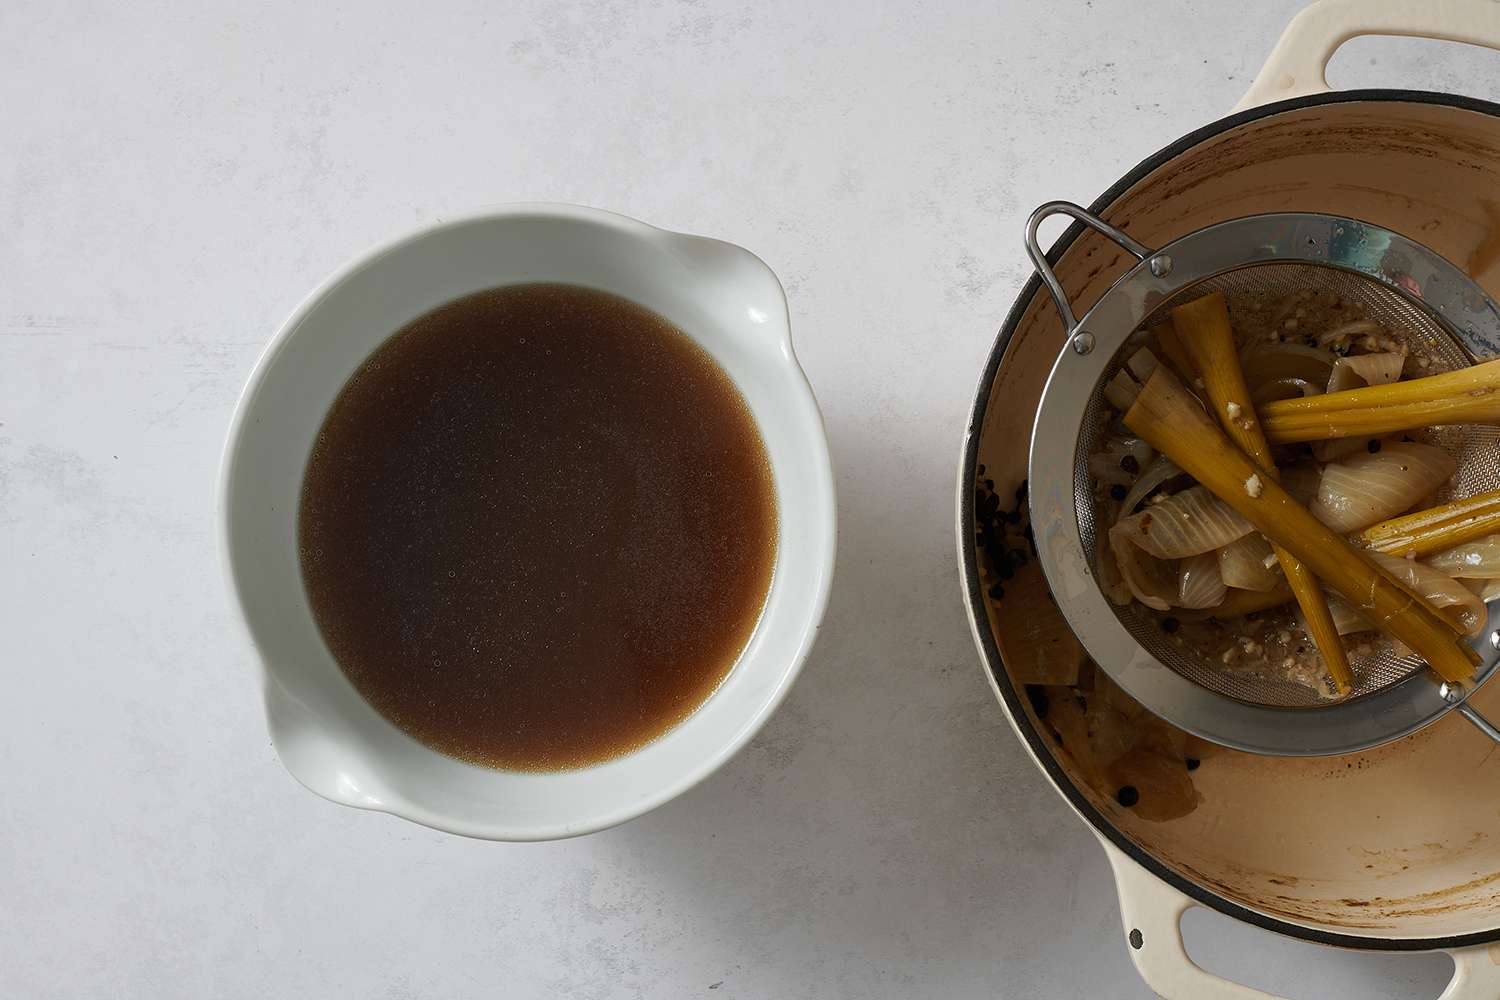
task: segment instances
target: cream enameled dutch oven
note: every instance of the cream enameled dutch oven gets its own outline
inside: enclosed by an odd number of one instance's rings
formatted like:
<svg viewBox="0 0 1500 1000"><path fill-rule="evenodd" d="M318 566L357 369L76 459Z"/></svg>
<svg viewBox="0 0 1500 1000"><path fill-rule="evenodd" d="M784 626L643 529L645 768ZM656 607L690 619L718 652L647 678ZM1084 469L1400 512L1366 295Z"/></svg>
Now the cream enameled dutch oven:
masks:
<svg viewBox="0 0 1500 1000"><path fill-rule="evenodd" d="M1276 758L1224 752L1208 757L1192 775L1198 805L1179 818L1154 822L1097 786L1057 743L1017 676L1017 664L1037 662L1034 634L1005 625L976 554L975 478L992 480L995 494L1008 499L1025 480L1035 405L1065 337L1057 311L1034 277L1007 316L984 371L966 435L958 485L958 549L975 638L1000 702L1037 764L1102 842L1116 875L1126 945L1146 983L1168 1000L1261 999L1267 994L1214 977L1190 962L1178 926L1186 909L1199 904L1282 934L1330 945L1384 951L1449 951L1457 966L1446 999L1500 998L1500 759L1487 739L1455 715L1375 751L1342 757ZM1328 91L1323 72L1337 46L1360 34L1423 36L1500 48L1500 1L1480 0L1322 0L1301 13L1288 28L1236 113L1183 138L1136 167L1092 204L1092 211L1152 247L1220 221L1264 212L1322 212L1364 220L1412 237L1464 268L1493 297L1500 298L1500 105L1453 95L1395 90ZM1130 263L1119 246L1075 224L1049 254L1074 307L1083 313ZM1491 683L1473 696L1478 709L1500 715L1500 687Z"/></svg>

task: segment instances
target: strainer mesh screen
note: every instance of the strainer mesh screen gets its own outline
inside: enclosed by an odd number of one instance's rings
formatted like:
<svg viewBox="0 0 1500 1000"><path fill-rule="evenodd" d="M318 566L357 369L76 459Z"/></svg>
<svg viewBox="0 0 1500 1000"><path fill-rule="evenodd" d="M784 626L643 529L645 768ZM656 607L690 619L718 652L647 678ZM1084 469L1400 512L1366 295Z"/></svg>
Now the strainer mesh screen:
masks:
<svg viewBox="0 0 1500 1000"><path fill-rule="evenodd" d="M1409 356L1426 359L1429 367L1417 369L1427 374L1467 366L1474 361L1442 323L1424 308L1375 280L1337 267L1300 263L1261 263L1229 271L1181 290L1152 313L1143 327L1159 322L1173 306L1216 290L1224 292L1232 307L1237 298L1282 296L1305 290L1336 295L1405 340ZM1136 603L1114 608L1122 624L1155 659L1183 676L1215 692L1244 702L1286 708L1328 705L1318 693L1302 684L1224 666L1215 650L1202 650L1172 641L1160 625L1161 617ZM1438 501L1500 488L1500 432L1490 427L1466 426L1428 429L1420 439L1443 448L1458 459L1458 472L1438 495ZM1104 373L1087 405L1074 471L1078 523L1084 547L1096 560L1103 534L1095 510L1095 486L1086 463L1115 414L1101 390L1135 348L1128 342ZM1356 681L1353 697L1371 693L1405 678L1423 666L1414 656L1397 657L1386 642L1371 644L1378 652L1350 657Z"/></svg>

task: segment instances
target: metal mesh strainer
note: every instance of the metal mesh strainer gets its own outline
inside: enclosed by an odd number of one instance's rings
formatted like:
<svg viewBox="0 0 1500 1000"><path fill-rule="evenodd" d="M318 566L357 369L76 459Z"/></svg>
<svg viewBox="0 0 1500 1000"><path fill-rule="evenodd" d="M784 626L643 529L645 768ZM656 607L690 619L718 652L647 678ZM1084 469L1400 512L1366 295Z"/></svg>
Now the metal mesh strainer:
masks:
<svg viewBox="0 0 1500 1000"><path fill-rule="evenodd" d="M1303 290L1331 293L1404 339L1410 356L1426 360L1425 372L1434 373L1468 366L1474 360L1451 333L1426 310L1371 278L1329 266L1279 262L1247 266L1208 278L1174 295L1145 320L1146 327L1160 321L1176 305L1211 291L1222 291L1231 302L1279 297ZM1249 702L1287 707L1320 706L1325 699L1311 687L1260 673L1233 670L1166 640L1159 621L1136 604L1115 607L1127 631L1166 665L1214 691ZM1459 472L1438 497L1439 501L1500 488L1500 456L1495 428L1467 425L1426 431L1424 439L1447 450L1459 461ZM1079 461L1075 463L1078 523L1086 551L1097 553L1102 539L1097 535L1093 493L1086 458L1096 451L1110 412L1099 389L1091 399L1079 443ZM1395 655L1388 644L1378 643L1371 654L1350 656L1356 679L1354 698L1404 679L1423 666L1417 657ZM1105 376L1112 376L1126 350L1118 355Z"/></svg>
<svg viewBox="0 0 1500 1000"><path fill-rule="evenodd" d="M1350 697L1332 704L1304 684L1225 666L1214 653L1175 639L1160 627L1160 616L1136 604L1116 607L1099 591L1096 570L1102 525L1088 462L1114 413L1103 400L1103 386L1122 364L1130 335L1182 302L1218 289L1234 304L1302 290L1332 294L1404 339L1410 356L1426 359L1426 373L1451 370L1500 351L1500 311L1462 272L1429 250L1394 233L1358 221L1308 213L1257 216L1219 224L1152 251L1075 206L1057 202L1038 210L1028 230L1028 247L1062 314L1070 336L1043 393L1032 443L1030 482L1033 528L1041 563L1060 608L1094 660L1124 689L1158 715L1207 739L1254 752L1303 755L1347 752L1405 735L1460 704L1465 692L1440 691L1415 656L1399 657L1381 642L1372 654L1350 656L1357 687ZM1081 321L1075 321L1066 297L1035 239L1040 219L1058 212L1072 215L1120 244L1141 260L1112 285ZM1467 425L1429 430L1421 436L1457 457L1460 469L1438 500L1500 488L1500 434L1493 428ZM1500 660L1500 609L1492 608L1481 646L1487 658L1474 677L1477 686Z"/></svg>

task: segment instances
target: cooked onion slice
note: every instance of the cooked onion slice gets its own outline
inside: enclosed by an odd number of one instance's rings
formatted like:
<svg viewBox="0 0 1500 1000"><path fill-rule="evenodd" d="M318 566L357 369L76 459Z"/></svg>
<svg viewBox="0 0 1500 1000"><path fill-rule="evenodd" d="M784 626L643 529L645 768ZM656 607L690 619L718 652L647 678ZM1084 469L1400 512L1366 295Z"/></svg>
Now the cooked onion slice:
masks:
<svg viewBox="0 0 1500 1000"><path fill-rule="evenodd" d="M1466 635L1474 635L1483 629L1488 616L1483 601L1466 587L1450 577L1416 560L1369 551L1370 557L1425 599L1442 614L1450 619Z"/></svg>
<svg viewBox="0 0 1500 1000"><path fill-rule="evenodd" d="M1305 506L1310 506L1317 495L1323 472L1322 465L1313 461L1306 461L1282 469L1280 483L1294 499Z"/></svg>
<svg viewBox="0 0 1500 1000"><path fill-rule="evenodd" d="M1407 510L1452 476L1457 466L1456 460L1440 449L1419 443L1386 440L1378 452L1355 455L1324 467L1317 495L1311 506L1312 513L1337 533L1355 531Z"/></svg>
<svg viewBox="0 0 1500 1000"><path fill-rule="evenodd" d="M1155 490L1164 483L1183 474L1181 468L1164 456L1158 455L1144 471L1131 487L1120 508L1121 516L1127 516L1135 512L1137 506L1152 495Z"/></svg>
<svg viewBox="0 0 1500 1000"><path fill-rule="evenodd" d="M1296 378L1319 386L1327 384L1337 356L1331 351L1295 343L1283 343L1254 347L1242 359L1245 378L1252 392L1270 382L1281 379Z"/></svg>
<svg viewBox="0 0 1500 1000"><path fill-rule="evenodd" d="M1481 600L1487 603L1500 597L1500 579L1460 579L1459 582L1463 584Z"/></svg>
<svg viewBox="0 0 1500 1000"><path fill-rule="evenodd" d="M1126 485L1134 481L1141 469L1145 468L1155 454L1148 444L1135 437L1110 439L1103 449L1090 456L1087 462L1090 474L1096 482L1106 486Z"/></svg>
<svg viewBox="0 0 1500 1000"><path fill-rule="evenodd" d="M1265 382L1252 391L1252 401L1258 407L1272 401L1295 398L1300 398L1320 394L1323 390L1320 385L1299 377L1282 377Z"/></svg>
<svg viewBox="0 0 1500 1000"><path fill-rule="evenodd" d="M1425 560L1432 568L1451 577L1489 580L1500 579L1500 534L1493 534L1434 554Z"/></svg>
<svg viewBox="0 0 1500 1000"><path fill-rule="evenodd" d="M1247 520L1202 486L1195 486L1171 496L1139 513L1121 519L1111 532L1112 539L1116 534L1159 559L1184 558L1220 548L1249 533L1253 529Z"/></svg>
<svg viewBox="0 0 1500 1000"><path fill-rule="evenodd" d="M1203 609L1212 608L1222 603L1226 594L1225 582L1220 574L1218 552L1206 552L1182 560L1178 565L1178 594L1176 605L1190 609Z"/></svg>
<svg viewBox="0 0 1500 1000"><path fill-rule="evenodd" d="M1147 381L1154 371L1158 363L1156 358L1149 348L1141 347L1127 361L1126 365L1139 382Z"/></svg>
<svg viewBox="0 0 1500 1000"><path fill-rule="evenodd" d="M1336 361L1327 384L1327 391L1331 393L1350 389L1389 384L1400 379L1406 357L1404 353L1386 352L1382 353L1342 357ZM1324 462L1339 461L1366 448L1368 442L1355 436L1314 442L1312 447L1316 458Z"/></svg>
<svg viewBox="0 0 1500 1000"><path fill-rule="evenodd" d="M1148 553L1123 533L1118 525L1109 532L1109 540L1115 561L1115 565L1124 584L1136 599L1147 606L1160 611L1169 610L1177 595L1177 576L1173 564Z"/></svg>
<svg viewBox="0 0 1500 1000"><path fill-rule="evenodd" d="M1350 604L1338 595L1330 593L1327 595L1329 609L1339 635L1347 635L1365 631L1372 631L1375 627L1367 620Z"/></svg>
<svg viewBox="0 0 1500 1000"><path fill-rule="evenodd" d="M1351 456L1367 450L1369 439L1348 437L1312 442L1311 444L1313 455L1319 462L1328 463L1339 462Z"/></svg>
<svg viewBox="0 0 1500 1000"><path fill-rule="evenodd" d="M1381 353L1341 357L1335 362L1326 387L1328 393L1367 386L1391 384L1400 378L1406 358L1404 353L1386 352Z"/></svg>
<svg viewBox="0 0 1500 1000"><path fill-rule="evenodd" d="M1279 574L1266 566L1272 557L1271 547L1260 534L1252 532L1218 550L1217 557L1222 581L1226 586L1260 592L1271 591L1282 579Z"/></svg>
<svg viewBox="0 0 1500 1000"><path fill-rule="evenodd" d="M1113 407L1122 412L1128 409L1133 403L1138 391L1138 385L1123 371L1117 371L1113 377L1104 385L1103 392L1107 400Z"/></svg>

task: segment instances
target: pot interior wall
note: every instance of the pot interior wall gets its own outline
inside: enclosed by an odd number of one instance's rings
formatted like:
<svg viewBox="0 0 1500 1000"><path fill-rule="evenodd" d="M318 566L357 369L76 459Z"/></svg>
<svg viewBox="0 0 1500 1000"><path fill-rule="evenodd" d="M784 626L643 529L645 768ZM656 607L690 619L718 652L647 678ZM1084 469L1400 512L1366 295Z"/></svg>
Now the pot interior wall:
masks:
<svg viewBox="0 0 1500 1000"><path fill-rule="evenodd" d="M1366 754L1296 761L1219 751L1192 773L1200 804L1183 818L1148 822L1089 785L1061 749L1054 755L1073 781L1118 830L1179 875L1249 908L1305 926L1370 937L1436 938L1486 932L1500 926L1500 752L1454 715L1420 733ZM1153 246L1215 222L1264 211L1320 211L1365 219L1419 240L1468 270L1492 295L1500 299L1500 119L1479 110L1374 97L1298 108L1237 126L1194 145L1148 173L1104 209L1103 216ZM1024 481L1032 419L1045 377L1062 343L1062 330L1051 300L1040 290L1028 304L1006 349L983 421L978 459L1003 497ZM1089 232L1073 243L1056 269L1080 316L1130 261L1123 251ZM1000 628L991 605L991 624L1006 662L1015 662L1020 634ZM1500 685L1492 684L1475 696L1480 708L1500 716Z"/></svg>

